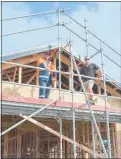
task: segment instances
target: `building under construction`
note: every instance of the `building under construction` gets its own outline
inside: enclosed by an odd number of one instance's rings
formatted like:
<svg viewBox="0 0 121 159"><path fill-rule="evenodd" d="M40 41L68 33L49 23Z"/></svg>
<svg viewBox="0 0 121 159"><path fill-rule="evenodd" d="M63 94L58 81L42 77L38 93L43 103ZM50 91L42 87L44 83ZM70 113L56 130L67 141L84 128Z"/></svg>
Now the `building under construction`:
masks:
<svg viewBox="0 0 121 159"><path fill-rule="evenodd" d="M77 158L113 158L111 157L120 158L121 156L121 86L105 73L103 66L103 56L106 57L105 50L100 49L102 45L107 45L108 49L113 49L87 29L86 25L83 27L79 22L74 19L64 10L58 10L54 12L58 14L58 21L57 25L58 29L58 42L56 46L52 44L45 46L41 46L23 51L2 56L2 94L1 98L2 104L2 127L1 138L2 158ZM79 68L85 65L84 61L71 51L71 41L69 41L64 45L60 45L59 34L60 26L65 27L73 34L82 40L86 43L86 47L90 46L94 48L97 52L90 57L92 58L98 54L102 55L101 56L103 75L103 79L97 78L100 76L97 72L93 89L94 95L97 99L96 105L91 105L88 101L87 94L83 85L82 76L79 72ZM56 65L57 79L54 83L53 87L48 87L50 90L49 99L39 99L39 89L43 86L39 86L39 78L36 72L37 69L41 70L42 68L37 67L37 60L44 55L47 51L51 51L51 58L54 64ZM101 43L100 48L97 48L88 42L88 37L86 33L86 39L82 38L64 24L60 23L60 14L64 14L88 33L96 37ZM109 61L117 64L121 68L114 60L107 57ZM49 12L39 13L41 15L50 13ZM114 51L120 58L120 54L114 50ZM6 34L5 36L10 36ZM88 55L88 48L87 53Z"/></svg>

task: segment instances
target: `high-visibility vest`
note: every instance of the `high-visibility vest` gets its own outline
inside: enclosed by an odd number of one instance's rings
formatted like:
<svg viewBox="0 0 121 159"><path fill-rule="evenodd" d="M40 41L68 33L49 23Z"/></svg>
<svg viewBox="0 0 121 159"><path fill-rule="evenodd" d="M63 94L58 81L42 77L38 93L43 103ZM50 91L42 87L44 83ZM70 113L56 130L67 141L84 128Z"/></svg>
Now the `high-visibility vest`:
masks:
<svg viewBox="0 0 121 159"><path fill-rule="evenodd" d="M47 61L46 62L45 58L40 57L37 61L37 67L40 67L40 64L44 64L46 66L47 65L47 67L51 70L56 70L56 67L53 62L49 61L48 60L48 64ZM38 77L42 70L38 69L37 69L36 73L37 77ZM53 72L50 71L51 78L53 79ZM53 81L53 80L52 79L52 81Z"/></svg>

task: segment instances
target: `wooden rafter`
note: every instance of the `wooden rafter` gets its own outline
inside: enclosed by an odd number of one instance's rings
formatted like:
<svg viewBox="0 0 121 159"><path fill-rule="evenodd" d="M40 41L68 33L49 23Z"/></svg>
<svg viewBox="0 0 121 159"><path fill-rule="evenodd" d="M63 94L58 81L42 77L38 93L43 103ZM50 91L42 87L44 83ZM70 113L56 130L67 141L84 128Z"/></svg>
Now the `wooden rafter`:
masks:
<svg viewBox="0 0 121 159"><path fill-rule="evenodd" d="M40 57L41 57L44 52L40 54L35 54L28 56L17 59L13 59L12 62L19 63L27 65L33 62L37 62L35 61ZM118 94L119 97L120 95L121 94L115 91L118 89L119 89L121 88L116 85L114 84L116 83L112 83L116 88L115 87L112 91L112 89L109 85L108 87L110 88L108 92L114 94L118 95L116 94ZM12 68L16 67L14 65L4 64L2 64L2 71L7 70L5 69L11 69L11 70L8 70L11 72L12 69ZM63 63L67 65L68 66L69 66L70 60L70 59L66 57L62 54L61 56ZM81 65L84 65L84 63L85 62L81 61L75 57L76 61L80 61ZM62 50L63 51L69 55L70 53L66 50L63 48L61 48ZM53 54L55 54L58 50L57 48L52 50ZM10 75L9 73L9 76L8 78L8 75L7 78L8 79L10 80L9 81L12 81L10 77L9 79L10 76L11 77L12 76L13 77L12 75L12 74ZM2 73L3 77L3 79L6 75L4 76L5 73L4 72ZM15 77L18 77L18 75L15 75L15 71L14 73ZM56 54L57 60L58 58L58 54ZM102 85L101 84L101 88L104 89ZM24 70L22 74L22 75L24 74ZM38 80L35 82L38 83ZM23 78L25 76L21 77ZM14 79L15 82L15 78L13 78ZM28 71L27 69L26 72ZM65 47L67 47L66 45ZM75 71L75 68L74 69Z"/></svg>
<svg viewBox="0 0 121 159"><path fill-rule="evenodd" d="M29 65L28 64L33 62L37 60L36 56L35 58L31 58L31 56L27 57L24 57L19 59L13 60L14 63L23 64ZM11 64L7 65L9 64L3 64L2 66L2 70L10 69L11 68L16 67L13 65L9 65ZM39 54L38 57L40 56Z"/></svg>
<svg viewBox="0 0 121 159"><path fill-rule="evenodd" d="M25 79L23 78L28 78L32 76L35 72L33 71L28 72L30 73L24 74L22 72L22 78Z"/></svg>
<svg viewBox="0 0 121 159"><path fill-rule="evenodd" d="M24 69L26 70L22 69L22 77L23 77L28 74L35 72L34 71L33 69ZM9 75L12 79L13 75L11 72ZM18 75L17 73L16 78L18 78L19 74ZM3 78L5 77L4 75Z"/></svg>
<svg viewBox="0 0 121 159"><path fill-rule="evenodd" d="M65 88L69 89L69 87L65 84L63 82L61 83ZM59 81L57 81L57 85L59 89Z"/></svg>
<svg viewBox="0 0 121 159"><path fill-rule="evenodd" d="M111 94L111 95L115 94L116 96L121 97L121 95L120 94L116 92L112 92L112 88L110 88L110 87L106 85L106 88L107 92ZM95 84L100 85L101 88L104 89L104 85L100 80L96 80L95 83Z"/></svg>
<svg viewBox="0 0 121 159"><path fill-rule="evenodd" d="M9 81L12 82L12 81L9 75L8 76L8 72L6 75Z"/></svg>
<svg viewBox="0 0 121 159"><path fill-rule="evenodd" d="M44 53L34 55L30 55L25 57L22 57L18 59L13 59L12 61L13 63L26 64L27 65L38 60L38 58L39 58L45 53L43 52ZM2 71L7 69L15 67L14 65L6 64L2 64ZM58 48L54 49L51 51L57 50L57 49Z"/></svg>
<svg viewBox="0 0 121 159"><path fill-rule="evenodd" d="M17 67L15 67L15 70L13 76L13 80L12 80L14 83L16 75L17 71Z"/></svg>
<svg viewBox="0 0 121 159"><path fill-rule="evenodd" d="M36 76L36 73L34 73L32 77L25 83L29 84Z"/></svg>
<svg viewBox="0 0 121 159"><path fill-rule="evenodd" d="M119 87L115 87L112 91L113 92L115 92L118 88Z"/></svg>

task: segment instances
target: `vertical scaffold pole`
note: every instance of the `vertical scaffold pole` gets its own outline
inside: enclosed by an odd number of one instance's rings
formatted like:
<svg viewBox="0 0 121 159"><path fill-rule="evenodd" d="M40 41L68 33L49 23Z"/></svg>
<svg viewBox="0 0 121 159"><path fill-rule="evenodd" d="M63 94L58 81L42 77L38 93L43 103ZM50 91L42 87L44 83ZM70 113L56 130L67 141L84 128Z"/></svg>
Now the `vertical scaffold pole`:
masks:
<svg viewBox="0 0 121 159"><path fill-rule="evenodd" d="M82 88L84 92L84 97L85 95L86 102L90 111L94 125L99 137L102 147L103 150L106 158L108 158L108 157L104 144L102 139L101 134L98 128L95 117L92 110L90 106L90 104L88 100L87 94L83 84L82 78L79 72L79 70L77 66L76 62L73 55L71 51L70 51L73 61L74 64L79 78L79 80L81 84Z"/></svg>
<svg viewBox="0 0 121 159"><path fill-rule="evenodd" d="M107 98L106 85L106 80L104 70L104 62L103 57L102 44L100 40L100 46L101 60L102 64L101 62L102 68L103 79L104 85L104 90L105 98L104 96L105 100L105 104L106 118L106 126L107 132L108 146L108 157L111 158L111 149L110 136L109 120L108 112L107 107Z"/></svg>
<svg viewBox="0 0 121 159"><path fill-rule="evenodd" d="M73 124L73 138L74 144L73 145L74 157L73 155L74 159L75 159L77 155L76 152L76 137L75 130L76 132L75 123L75 113L74 100L74 94L73 90L74 92L73 86L74 88L73 83L74 85L73 78L73 64L72 55L70 55L71 61L71 86L72 100L72 110ZM71 52L70 46L71 48L71 38L70 36L70 41L69 46L70 44L69 48Z"/></svg>
<svg viewBox="0 0 121 159"><path fill-rule="evenodd" d="M96 158L95 151L95 140L94 135L95 137L94 132L94 125L93 121L91 121L92 133L92 138L93 150L93 158Z"/></svg>
<svg viewBox="0 0 121 159"><path fill-rule="evenodd" d="M84 20L85 24L85 29L86 41L86 56L90 56L88 54L88 45L89 47L88 42L88 37L87 24L87 20L86 19Z"/></svg>
<svg viewBox="0 0 121 159"><path fill-rule="evenodd" d="M59 117L60 130L60 158L64 158L62 156L62 150L63 152L62 147L62 119L63 118Z"/></svg>
<svg viewBox="0 0 121 159"><path fill-rule="evenodd" d="M61 55L60 42L60 10L59 9L57 10L58 14L58 46L59 52L58 50L59 56L59 99L61 95L60 93L62 92L60 92L61 88Z"/></svg>

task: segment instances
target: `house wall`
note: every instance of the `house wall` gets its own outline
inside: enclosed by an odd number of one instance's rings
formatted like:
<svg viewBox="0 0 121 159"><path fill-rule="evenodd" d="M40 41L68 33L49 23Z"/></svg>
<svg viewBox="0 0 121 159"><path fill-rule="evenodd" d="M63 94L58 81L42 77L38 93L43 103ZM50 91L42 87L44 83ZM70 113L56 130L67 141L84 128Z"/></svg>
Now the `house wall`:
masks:
<svg viewBox="0 0 121 159"><path fill-rule="evenodd" d="M116 157L118 158L121 158L121 124L116 124L115 127L115 132L116 144L115 148L116 150L116 155L117 153Z"/></svg>
<svg viewBox="0 0 121 159"><path fill-rule="evenodd" d="M3 154L2 152L3 157L10 158L8 157L17 158L24 158L28 157L33 158L39 157L44 158L59 158L60 156L60 138L45 130L30 123L26 122L21 125L3 136L4 140L2 144L4 148L2 148ZM76 141L80 144L84 145L89 148L92 149L92 136L91 123L87 121L76 121ZM70 121L62 120L62 131L63 135L67 136L68 138L73 139L72 122L73 121ZM63 158L73 158L73 144L70 143L65 140L64 139L62 143L63 153ZM40 122L42 123L56 131L59 132L59 123L55 120L51 119L47 120L48 119L44 119ZM77 147L77 158L92 158L92 154L89 153ZM100 153L100 155L104 155L102 153L102 149L96 130L95 133L94 131L95 135L96 152ZM98 123L98 126L100 130L101 134L103 138L104 139L106 132L106 127L105 123ZM110 125L110 129L112 129L112 125ZM6 124L3 125L6 126Z"/></svg>
<svg viewBox="0 0 121 159"><path fill-rule="evenodd" d="M39 90L40 89L29 86L21 86L14 84L8 84L2 83L2 93L5 95L22 96L27 97L38 98L39 92ZM113 127L113 132L111 133L113 140L113 153L114 157L119 157L120 159L121 154L121 150L120 152L121 146L121 124L115 124L115 127ZM81 123L81 125L80 129L79 126L80 124L77 124L77 129L79 133L78 134L76 130L76 137L79 143L81 139L84 142L82 143L87 143L87 145L91 146L92 144L90 141L90 136L88 132L90 131L90 126L85 125L86 124ZM85 99L84 95L80 95L76 93L74 93L74 102L79 103L85 103ZM71 94L63 92L61 92L62 96L62 100L67 102L71 102L72 101L72 97ZM66 155L73 158L73 154L71 152L73 148L71 147L69 143L63 142L67 148L67 150ZM59 92L55 90L53 91L51 91L50 94L49 98L52 99L58 99L59 95ZM8 156L7 155L8 147L7 141L8 143L8 137L6 133L5 138L5 143L4 148L5 146L4 153L4 157ZM66 135L71 138L72 138L72 125L68 128L69 130L70 131L66 131L65 134ZM77 155L85 157L90 157L90 155L86 153L82 152L79 150L80 153ZM96 104L102 105L104 104L104 100L99 97L98 98L98 103ZM20 149L14 149L19 153L18 155L19 157L22 152L20 152ZM21 142L21 140L19 136L18 135L17 144ZM100 150L99 142L96 142L96 143ZM80 136L81 132L83 134ZM59 140L58 142L58 147L59 145ZM69 152L70 154L67 153L69 150ZM109 106L110 106L109 102L108 105ZM29 128L27 131L29 132ZM20 133L20 131L17 132ZM86 136L86 137L83 136L87 135ZM89 125L89 123L87 124ZM59 129L58 130L59 132ZM97 138L96 139L97 141ZM38 155L38 152L37 153Z"/></svg>
<svg viewBox="0 0 121 159"><path fill-rule="evenodd" d="M22 86L14 84L10 84L2 83L2 94L6 95L21 96L27 97L38 98L39 96L39 88L37 88L30 86ZM72 94L67 92L61 91L61 97L62 99L60 100L67 102L72 102ZM74 93L74 102L77 103L83 103L87 102L85 100L85 96L82 94ZM49 97L50 99L54 99L54 100L59 98L59 91L57 90L51 90L50 93ZM100 105L105 105L105 101L100 97L95 96L94 98L97 98L97 103L95 104ZM111 106L111 104L109 103L107 103L107 106Z"/></svg>

